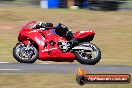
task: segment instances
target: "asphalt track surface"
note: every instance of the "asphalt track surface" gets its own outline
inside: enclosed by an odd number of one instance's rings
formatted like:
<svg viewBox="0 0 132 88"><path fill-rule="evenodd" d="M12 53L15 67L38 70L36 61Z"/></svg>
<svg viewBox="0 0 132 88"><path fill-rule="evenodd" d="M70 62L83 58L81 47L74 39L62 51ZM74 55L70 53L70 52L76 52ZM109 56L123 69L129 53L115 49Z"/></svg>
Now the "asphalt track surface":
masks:
<svg viewBox="0 0 132 88"><path fill-rule="evenodd" d="M130 73L131 75L132 71L132 66L124 66L116 65L118 66L106 65L108 66L104 65L90 65L92 66L87 65L71 64L27 64L11 63L0 63L0 73L76 73L78 68L81 66L82 68L86 70L86 72L91 73L128 73L128 74Z"/></svg>

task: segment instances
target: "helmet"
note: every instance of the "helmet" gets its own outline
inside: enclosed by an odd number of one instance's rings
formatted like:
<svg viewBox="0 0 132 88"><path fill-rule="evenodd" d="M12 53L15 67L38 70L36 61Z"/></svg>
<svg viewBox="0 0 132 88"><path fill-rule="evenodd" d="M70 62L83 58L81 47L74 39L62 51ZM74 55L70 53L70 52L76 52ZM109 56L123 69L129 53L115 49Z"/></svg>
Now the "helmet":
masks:
<svg viewBox="0 0 132 88"><path fill-rule="evenodd" d="M59 23L55 26L58 28L67 29L67 28L64 24L60 23Z"/></svg>

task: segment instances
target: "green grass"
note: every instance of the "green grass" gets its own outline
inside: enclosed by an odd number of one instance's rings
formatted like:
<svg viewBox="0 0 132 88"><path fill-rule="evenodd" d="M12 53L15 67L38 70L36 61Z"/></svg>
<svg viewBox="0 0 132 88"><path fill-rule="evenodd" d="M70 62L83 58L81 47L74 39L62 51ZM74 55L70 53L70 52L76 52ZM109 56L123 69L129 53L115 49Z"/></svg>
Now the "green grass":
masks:
<svg viewBox="0 0 132 88"><path fill-rule="evenodd" d="M121 8L132 9L132 0L128 1L130 0L126 1L125 1L118 7Z"/></svg>
<svg viewBox="0 0 132 88"><path fill-rule="evenodd" d="M132 34L132 29L131 31L132 25L132 12L126 11L125 12L121 11L113 12L114 11L109 12L93 11L83 10L79 10L59 9L49 9L51 10L46 9L42 9L38 7L21 7L5 6L1 6L0 9L0 32L1 30L0 39L1 43L0 44L0 61L7 61L16 62L16 61L12 56L12 49L15 45L17 43L17 39L18 33L22 26L26 23L33 20L52 22L55 24L59 22L66 24L72 31L89 30L94 30L96 33L95 38L93 42L94 43L101 49L102 53L102 58L100 62L97 64L106 65L132 65L132 57L131 59L132 53L132 40L131 42Z"/></svg>
<svg viewBox="0 0 132 88"><path fill-rule="evenodd" d="M15 1L0 1L0 4L16 4L21 5L32 4L28 2L30 1L17 0L13 0Z"/></svg>

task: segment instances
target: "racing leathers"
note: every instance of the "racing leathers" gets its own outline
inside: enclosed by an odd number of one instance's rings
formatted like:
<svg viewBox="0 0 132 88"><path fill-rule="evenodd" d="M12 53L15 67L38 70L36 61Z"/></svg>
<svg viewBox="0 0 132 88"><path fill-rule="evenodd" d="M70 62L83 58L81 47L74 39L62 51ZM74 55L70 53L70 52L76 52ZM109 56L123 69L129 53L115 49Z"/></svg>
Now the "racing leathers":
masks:
<svg viewBox="0 0 132 88"><path fill-rule="evenodd" d="M76 38L74 37L72 32L64 25L60 23L59 23L54 27L55 29L56 34L62 37L63 37L71 43L71 47L74 47L78 42ZM33 29L36 29L45 28L46 26L43 22L39 22L33 26Z"/></svg>

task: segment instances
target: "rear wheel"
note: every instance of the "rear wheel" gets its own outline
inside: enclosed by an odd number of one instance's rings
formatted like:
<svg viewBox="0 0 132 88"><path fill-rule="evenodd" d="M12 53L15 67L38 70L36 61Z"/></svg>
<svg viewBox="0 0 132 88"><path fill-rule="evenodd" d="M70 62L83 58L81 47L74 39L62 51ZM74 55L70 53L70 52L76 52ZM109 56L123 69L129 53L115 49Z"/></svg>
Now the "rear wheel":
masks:
<svg viewBox="0 0 132 88"><path fill-rule="evenodd" d="M78 62L82 64L94 65L100 61L101 57L101 52L99 48L94 44L86 42L79 44L79 46L83 46L91 48L89 49L91 50L87 50L83 51L85 50L81 50L74 52L74 53Z"/></svg>
<svg viewBox="0 0 132 88"><path fill-rule="evenodd" d="M38 56L38 49L37 51L36 47L33 46L33 45L27 48L27 45L25 45L22 43L17 43L15 47L13 49L13 56L18 62L23 63L33 63L37 60Z"/></svg>

